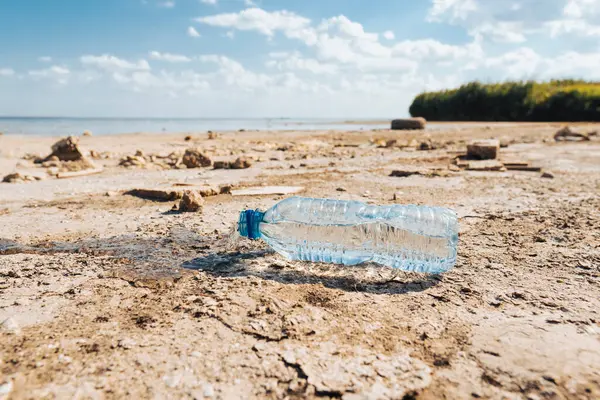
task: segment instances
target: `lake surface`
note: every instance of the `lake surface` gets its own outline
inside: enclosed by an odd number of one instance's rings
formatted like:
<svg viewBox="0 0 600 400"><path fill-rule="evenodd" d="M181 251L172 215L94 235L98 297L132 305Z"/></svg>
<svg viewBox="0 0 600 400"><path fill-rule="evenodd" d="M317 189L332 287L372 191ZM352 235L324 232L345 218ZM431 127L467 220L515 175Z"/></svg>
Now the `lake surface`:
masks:
<svg viewBox="0 0 600 400"><path fill-rule="evenodd" d="M18 134L52 136L78 135L87 130L96 135L131 133L141 132L156 133L178 133L216 131L259 130L346 130L379 129L389 128L389 124L385 119L360 121L351 123L344 123L342 119L207 119L197 119L109 118L72 118L0 117L0 132L7 134Z"/></svg>

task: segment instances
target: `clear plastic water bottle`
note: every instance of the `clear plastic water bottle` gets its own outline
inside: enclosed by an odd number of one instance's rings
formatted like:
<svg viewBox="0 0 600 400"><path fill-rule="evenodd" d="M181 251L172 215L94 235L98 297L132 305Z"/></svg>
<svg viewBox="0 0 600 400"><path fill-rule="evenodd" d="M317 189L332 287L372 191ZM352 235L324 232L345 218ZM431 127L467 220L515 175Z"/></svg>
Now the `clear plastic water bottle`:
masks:
<svg viewBox="0 0 600 400"><path fill-rule="evenodd" d="M372 262L409 271L439 273L447 271L455 264L458 239L458 225L456 213L448 208L408 205L390 205L376 206L354 201L291 197L281 201L265 212L251 210L241 211L237 229L241 236L253 239L262 239L276 251L289 259L350 265Z"/></svg>

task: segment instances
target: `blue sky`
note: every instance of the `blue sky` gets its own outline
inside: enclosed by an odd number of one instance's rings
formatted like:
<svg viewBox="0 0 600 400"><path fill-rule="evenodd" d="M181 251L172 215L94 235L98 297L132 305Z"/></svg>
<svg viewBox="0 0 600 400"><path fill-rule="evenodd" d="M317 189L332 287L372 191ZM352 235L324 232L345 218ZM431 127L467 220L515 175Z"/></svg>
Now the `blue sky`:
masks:
<svg viewBox="0 0 600 400"><path fill-rule="evenodd" d="M414 95L421 91L453 87L474 79L486 80L572 78L600 79L600 0L298 0L20 0L0 3L0 115L49 116L230 117L383 117L404 116Z"/></svg>

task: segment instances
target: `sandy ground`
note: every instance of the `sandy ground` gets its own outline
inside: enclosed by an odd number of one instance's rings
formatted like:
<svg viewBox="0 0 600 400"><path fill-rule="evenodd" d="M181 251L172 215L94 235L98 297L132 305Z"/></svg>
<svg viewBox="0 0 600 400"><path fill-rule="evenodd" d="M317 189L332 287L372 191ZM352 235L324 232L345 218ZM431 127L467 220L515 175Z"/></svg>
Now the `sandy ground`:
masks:
<svg viewBox="0 0 600 400"><path fill-rule="evenodd" d="M557 125L510 125L504 124L419 133L387 132L230 132L210 141L205 133L193 134L190 142L181 135L135 135L82 137L81 147L110 155L94 162L106 168L101 174L76 178L0 185L0 322L0 398L197 398L471 399L600 399L600 140L580 143L555 143L552 137ZM227 235L242 208L268 208L283 196L234 196L223 194L206 198L203 214L170 212L173 202L159 203L122 194L128 189L170 187L176 183L244 186L301 185L306 196L361 200L370 203L410 203L448 206L458 211L461 226L458 263L453 270L441 276L400 273L373 265L354 267L291 262L267 250L262 243L241 240L230 249ZM136 152L165 154L197 145L215 160L232 160L241 154L255 158L254 166L241 170L126 168L117 166L120 157ZM551 180L537 172L514 171L500 172L450 171L447 166L469 138L500 138L509 146L500 150L502 159L530 161L555 175ZM44 170L21 158L27 153L45 155L56 138L4 136L0 136L0 176L17 171L45 176ZM426 135L443 147L433 151L376 147L369 139L423 140ZM439 176L389 177L391 170L410 168L447 170Z"/></svg>

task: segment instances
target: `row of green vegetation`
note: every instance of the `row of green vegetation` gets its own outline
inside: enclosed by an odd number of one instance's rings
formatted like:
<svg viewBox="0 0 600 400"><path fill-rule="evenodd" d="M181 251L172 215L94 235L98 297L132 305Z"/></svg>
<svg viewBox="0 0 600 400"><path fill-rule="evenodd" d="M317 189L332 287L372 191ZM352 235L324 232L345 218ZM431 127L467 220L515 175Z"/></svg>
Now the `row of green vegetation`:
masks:
<svg viewBox="0 0 600 400"><path fill-rule="evenodd" d="M437 121L600 121L600 82L591 82L575 80L555 80L547 82L509 82L497 84L483 84L479 82L468 83L457 89L422 93L414 99L408 112L414 117L423 117L428 120Z"/></svg>

